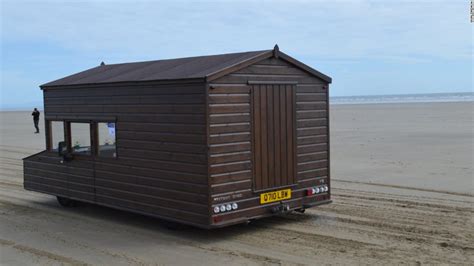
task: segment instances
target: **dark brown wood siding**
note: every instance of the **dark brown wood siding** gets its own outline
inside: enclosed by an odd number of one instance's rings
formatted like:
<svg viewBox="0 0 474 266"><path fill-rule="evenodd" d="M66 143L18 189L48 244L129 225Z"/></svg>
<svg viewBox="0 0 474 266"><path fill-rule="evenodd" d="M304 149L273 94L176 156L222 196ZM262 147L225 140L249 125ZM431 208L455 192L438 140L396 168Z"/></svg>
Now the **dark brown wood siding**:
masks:
<svg viewBox="0 0 474 266"><path fill-rule="evenodd" d="M252 107L253 129L253 181L255 190L261 190L289 185L293 185L296 181L296 162L295 111L296 85L253 85L251 90L253 95L251 103Z"/></svg>
<svg viewBox="0 0 474 266"><path fill-rule="evenodd" d="M116 138L118 158L78 157L71 161L63 164L55 153L47 152L25 159L25 188L30 189L145 213L195 224L207 225L208 221L208 168L206 126L205 83L183 84L148 84L144 83L131 86L118 85L111 87L57 88L44 90L45 110L45 118L53 120L99 120L116 119Z"/></svg>
<svg viewBox="0 0 474 266"><path fill-rule="evenodd" d="M260 169L259 165L264 164L267 156L262 150L268 150L268 140L261 143L261 150L253 150L254 143L252 130L257 131L255 136L263 134L259 131L269 131L268 127L275 127L275 123L282 123L282 121L261 112L259 117L261 121L255 121L251 111L252 105L252 98L268 98L270 92L275 100L275 88L286 88L287 84L295 83L296 89L295 100L296 118L296 160L295 164L296 176L291 204L292 208L306 203L330 198L326 193L311 197L305 197L305 188L329 182L329 169L328 150L329 146L328 109L328 83L310 74L283 60L272 57L261 61L215 80L209 84L210 155L209 159L211 187L211 203L215 206L223 202L232 200L239 203L239 213L234 213L214 215L223 219L234 219L238 217L247 217L263 215L269 211L264 208L254 208L260 206L258 188L266 184L254 184L254 170L259 174L263 175L274 174L264 168ZM280 158L272 158L273 162L284 159L283 153L287 154L292 151L284 151L280 141L274 143L274 148L280 149ZM257 93L248 82L262 84L257 87L271 86ZM258 156L257 152L261 155L260 162L255 162L254 156ZM267 102L261 102L260 107L268 109ZM260 127L252 128L252 123L260 123ZM288 103L280 101L279 108ZM285 138L274 133L272 137Z"/></svg>
<svg viewBox="0 0 474 266"><path fill-rule="evenodd" d="M328 193L306 197L306 189L312 186L329 183L329 165L328 86L327 82L284 60L272 57L235 71L226 68L226 74L207 84L202 80L145 82L44 88L45 116L46 120L99 121L116 121L117 158L109 158L78 156L70 162L63 163L55 153L47 151L24 159L25 188L161 217L201 226L239 219L248 219L270 214L269 209L273 204L265 205L260 209L259 196L261 192L291 187L293 196L288 202L293 209L330 198ZM238 210L209 216L215 205L238 201ZM253 101L259 101L257 114Z"/></svg>

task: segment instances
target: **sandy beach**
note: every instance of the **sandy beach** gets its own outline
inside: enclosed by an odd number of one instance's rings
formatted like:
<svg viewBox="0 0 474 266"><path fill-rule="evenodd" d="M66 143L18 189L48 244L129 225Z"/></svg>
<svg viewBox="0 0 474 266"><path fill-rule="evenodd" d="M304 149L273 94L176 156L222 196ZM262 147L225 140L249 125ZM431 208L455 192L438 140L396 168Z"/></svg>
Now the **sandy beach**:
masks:
<svg viewBox="0 0 474 266"><path fill-rule="evenodd" d="M474 105L471 101L462 103L416 103L394 104L338 105L334 106L331 115L331 157L333 178L350 181L375 183L456 193L473 195L474 191L473 163L474 141Z"/></svg>
<svg viewBox="0 0 474 266"><path fill-rule="evenodd" d="M0 112L0 265L28 265L32 264L53 265L184 265L243 265L388 264L457 264L472 265L474 261L474 226L473 127L474 102L458 103L420 103L341 105L331 105L331 163L333 204L307 210L305 214L296 214L260 220L247 226L241 225L210 231L186 227L175 230L167 229L160 220L102 207L85 204L73 209L60 208L54 197L24 190L22 184L22 158L44 149L44 134L35 134L30 112Z"/></svg>

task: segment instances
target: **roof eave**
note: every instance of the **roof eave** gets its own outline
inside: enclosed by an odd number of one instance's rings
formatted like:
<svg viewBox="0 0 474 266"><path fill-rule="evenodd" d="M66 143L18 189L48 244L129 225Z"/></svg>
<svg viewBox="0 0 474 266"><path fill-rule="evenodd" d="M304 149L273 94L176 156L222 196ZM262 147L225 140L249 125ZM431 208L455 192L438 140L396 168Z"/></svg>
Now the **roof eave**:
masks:
<svg viewBox="0 0 474 266"><path fill-rule="evenodd" d="M315 76L327 82L327 83L331 83L332 82L332 78L322 73L303 63L280 51L279 53L279 57L286 61L287 61L292 64L297 66L298 67Z"/></svg>
<svg viewBox="0 0 474 266"><path fill-rule="evenodd" d="M145 80L137 81L122 81L114 82L92 83L71 84L63 85L41 85L39 86L41 90L48 89L55 89L68 87L69 88L95 87L110 87L119 84L129 84L133 85L135 84L152 83L167 84L190 83L197 83L206 82L205 77L194 77L190 78L170 79Z"/></svg>
<svg viewBox="0 0 474 266"><path fill-rule="evenodd" d="M261 53L253 57L240 62L225 68L219 70L213 73L206 75L206 81L210 82L233 72L237 71L250 65L265 59L270 58L275 55L275 50L269 50ZM303 63L280 51L278 51L277 56L282 59L298 67L312 75L328 83L332 83L332 78L322 73Z"/></svg>
<svg viewBox="0 0 474 266"><path fill-rule="evenodd" d="M231 73L237 71L250 65L270 57L273 55L273 50L266 50L268 51L263 51L259 54L245 60L239 62L227 67L218 70L205 76L206 81L209 82Z"/></svg>

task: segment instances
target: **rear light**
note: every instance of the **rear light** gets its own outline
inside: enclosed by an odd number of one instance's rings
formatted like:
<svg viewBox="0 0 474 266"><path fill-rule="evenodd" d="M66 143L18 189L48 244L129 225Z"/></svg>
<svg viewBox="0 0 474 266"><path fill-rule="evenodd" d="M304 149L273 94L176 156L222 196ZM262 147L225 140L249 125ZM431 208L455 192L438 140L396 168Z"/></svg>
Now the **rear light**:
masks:
<svg viewBox="0 0 474 266"><path fill-rule="evenodd" d="M238 204L234 202L235 203L230 203L221 205L219 206L215 206L213 209L215 214L222 213L228 211L226 212L233 210L237 210L239 206L238 205Z"/></svg>
<svg viewBox="0 0 474 266"><path fill-rule="evenodd" d="M327 185L323 185L325 186L314 187L308 188L306 191L306 195L309 196L322 193L325 192L327 192L329 189Z"/></svg>

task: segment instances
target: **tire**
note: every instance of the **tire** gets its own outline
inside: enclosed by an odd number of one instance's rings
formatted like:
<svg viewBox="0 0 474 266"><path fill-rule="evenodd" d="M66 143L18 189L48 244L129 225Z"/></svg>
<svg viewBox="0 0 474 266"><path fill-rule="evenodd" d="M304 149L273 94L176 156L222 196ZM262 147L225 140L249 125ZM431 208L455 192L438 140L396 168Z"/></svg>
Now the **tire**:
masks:
<svg viewBox="0 0 474 266"><path fill-rule="evenodd" d="M181 224L177 222L164 220L160 222L165 228L171 231L174 231L179 230L184 228L184 225Z"/></svg>
<svg viewBox="0 0 474 266"><path fill-rule="evenodd" d="M305 213L305 209L303 208L298 209L294 210L299 213Z"/></svg>
<svg viewBox="0 0 474 266"><path fill-rule="evenodd" d="M60 205L67 208L74 207L76 207L78 203L76 200L73 200L68 198L57 196L57 200Z"/></svg>

